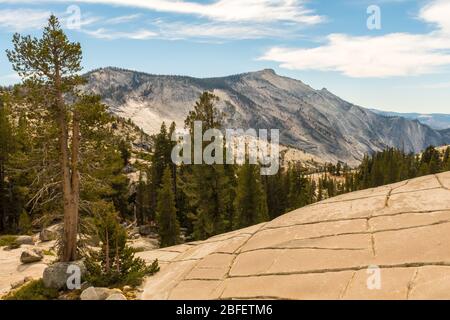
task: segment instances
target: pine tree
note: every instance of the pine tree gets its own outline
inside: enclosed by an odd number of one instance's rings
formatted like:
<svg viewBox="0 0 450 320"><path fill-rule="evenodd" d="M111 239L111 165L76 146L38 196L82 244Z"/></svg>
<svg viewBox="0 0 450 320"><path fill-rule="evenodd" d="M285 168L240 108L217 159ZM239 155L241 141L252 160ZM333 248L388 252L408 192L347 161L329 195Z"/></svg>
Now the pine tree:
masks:
<svg viewBox="0 0 450 320"><path fill-rule="evenodd" d="M205 239L214 235L222 233L227 229L227 216L229 216L229 209L232 208L232 193L234 192L230 177L226 173L225 165L219 164L208 165L204 164L190 165L186 167L188 176L184 187L184 191L189 199L190 205L192 212L190 216L193 221L194 229L194 238L199 239ZM190 131L192 138L194 135L194 121L201 121L203 130L202 134L209 129L220 129L222 116L215 105L219 98L210 93L206 92L201 95L199 100L194 107L194 110L190 112L185 122L185 127Z"/></svg>
<svg viewBox="0 0 450 320"><path fill-rule="evenodd" d="M137 185L136 194L135 205L135 209L136 217L138 225L143 225L146 223L149 216L150 205L148 187L146 181L144 181L144 174L146 173L141 171L139 175L139 180Z"/></svg>
<svg viewBox="0 0 450 320"><path fill-rule="evenodd" d="M3 102L3 96L0 96L0 234L5 230L5 220L7 215L8 205L8 193L6 179L6 167L9 157L9 156L12 151L12 129L8 118L9 114L6 106Z"/></svg>
<svg viewBox="0 0 450 320"><path fill-rule="evenodd" d="M157 218L160 240L160 246L163 247L172 246L178 243L180 234L179 224L177 217L175 203L175 197L174 195L171 171L170 167L167 167L164 171L163 179L161 188L158 193Z"/></svg>
<svg viewBox="0 0 450 320"><path fill-rule="evenodd" d="M92 224L101 244L101 250L89 249L84 253L85 263L88 271L87 280L93 285L102 287L130 285L135 286L140 285L144 277L160 270L156 259L150 266L146 266L144 259L134 257L134 250L127 245L127 234L125 228L120 224L118 215L113 205L104 201L100 201L93 206L93 220Z"/></svg>
<svg viewBox="0 0 450 320"><path fill-rule="evenodd" d="M163 122L161 126L160 132L153 138L154 144L154 150L152 158L150 183L151 213L150 219L153 220L155 219L155 215L157 204L158 190L160 189L162 181L165 168L172 165L171 157L172 143L165 123Z"/></svg>
<svg viewBox="0 0 450 320"><path fill-rule="evenodd" d="M258 166L252 165L246 163L239 168L238 173L238 182L235 202L236 210L236 214L233 225L234 229L239 229L260 223L268 220L269 216L268 217L267 199L260 178L260 170Z"/></svg>
<svg viewBox="0 0 450 320"><path fill-rule="evenodd" d="M81 60L82 56L80 44L69 42L61 27L57 18L52 15L49 20L41 39L33 38L29 36L23 37L16 33L13 38L13 50L7 50L8 57L12 64L15 71L42 97L46 97L47 107L58 127L59 133L59 152L63 197L64 229L62 243L61 259L63 262L77 260L77 238L79 219L79 201L80 185L79 162L80 132L80 118L77 109L67 103L64 96L74 95L76 86L82 83L82 79L78 74L81 70Z"/></svg>
<svg viewBox="0 0 450 320"><path fill-rule="evenodd" d="M444 152L443 165L444 171L446 171L450 170L450 147L447 147L445 153Z"/></svg>

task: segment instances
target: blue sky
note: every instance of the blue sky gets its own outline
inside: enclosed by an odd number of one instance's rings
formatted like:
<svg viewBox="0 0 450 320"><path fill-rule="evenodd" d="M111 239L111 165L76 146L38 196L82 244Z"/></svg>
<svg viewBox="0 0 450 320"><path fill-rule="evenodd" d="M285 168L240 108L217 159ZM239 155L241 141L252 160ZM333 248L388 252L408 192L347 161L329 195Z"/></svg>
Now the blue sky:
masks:
<svg viewBox="0 0 450 320"><path fill-rule="evenodd" d="M85 71L104 66L114 66L158 74L181 74L199 77L222 76L272 67L279 74L298 79L318 89L325 87L348 101L367 107L400 112L439 113L450 113L450 0L206 0L81 0L77 1L53 0L0 0L0 53L10 48L13 33L39 35L46 18L52 12L58 16L72 41L79 41L83 47ZM0 57L0 84L10 84L18 81L4 53ZM375 21L380 21L382 28L368 29L367 20L373 17L374 10L367 13L368 6L378 5L380 14Z"/></svg>

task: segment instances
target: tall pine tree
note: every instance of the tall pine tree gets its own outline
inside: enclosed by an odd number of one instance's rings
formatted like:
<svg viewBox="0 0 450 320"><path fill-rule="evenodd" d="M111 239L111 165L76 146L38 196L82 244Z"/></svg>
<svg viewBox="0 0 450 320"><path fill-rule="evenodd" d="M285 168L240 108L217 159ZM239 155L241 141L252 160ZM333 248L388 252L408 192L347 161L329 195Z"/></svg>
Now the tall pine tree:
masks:
<svg viewBox="0 0 450 320"><path fill-rule="evenodd" d="M172 246L178 243L180 234L179 221L178 223L175 203L175 199L172 180L171 168L167 167L164 171L161 188L158 192L157 218L160 240L160 246L163 247Z"/></svg>

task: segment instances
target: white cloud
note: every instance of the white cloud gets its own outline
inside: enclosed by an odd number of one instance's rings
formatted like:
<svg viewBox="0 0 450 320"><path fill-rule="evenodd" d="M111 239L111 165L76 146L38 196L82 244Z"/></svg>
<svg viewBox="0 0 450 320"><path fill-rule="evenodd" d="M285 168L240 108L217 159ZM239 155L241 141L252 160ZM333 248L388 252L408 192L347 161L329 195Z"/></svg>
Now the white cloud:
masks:
<svg viewBox="0 0 450 320"><path fill-rule="evenodd" d="M108 29L101 28L94 30L86 30L84 29L81 31L93 37L100 39L111 40L122 39L145 40L155 38L158 34L154 32L149 30L141 29L136 31L126 32L113 31Z"/></svg>
<svg viewBox="0 0 450 320"><path fill-rule="evenodd" d="M105 24L120 24L130 22L136 20L141 17L141 14L134 14L130 15L127 15L111 18L105 21Z"/></svg>
<svg viewBox="0 0 450 320"><path fill-rule="evenodd" d="M33 29L41 28L45 25L47 20L50 15L50 11L27 9L4 9L0 11L0 27L3 28L15 31L19 31Z"/></svg>
<svg viewBox="0 0 450 320"><path fill-rule="evenodd" d="M354 36L342 34L332 34L327 37L327 44L312 48L289 48L275 47L268 50L260 59L278 62L284 68L302 70L336 71L350 77L360 78L369 77L379 78L397 76L406 76L436 73L450 66L450 24L449 20L450 14L450 2L446 0L436 0L431 2L420 11L419 18L426 22L437 26L436 30L427 34L393 33L381 36Z"/></svg>
<svg viewBox="0 0 450 320"><path fill-rule="evenodd" d="M316 14L311 10L306 8L305 4L308 0L218 0L208 3L201 3L189 1L173 0L74 0L69 2L113 5L139 8L162 12L196 15L218 21L256 21L261 22L290 21L302 24L311 25L317 24L323 21L323 17ZM39 1L27 0L0 0L0 3L30 3ZM65 3L69 0L49 0L46 2L58 2Z"/></svg>
<svg viewBox="0 0 450 320"><path fill-rule="evenodd" d="M434 0L428 4L423 7L420 11L419 18L428 23L436 24L442 33L450 34L450 0Z"/></svg>
<svg viewBox="0 0 450 320"><path fill-rule="evenodd" d="M291 31L274 26L270 26L263 24L235 23L210 22L204 23L166 22L159 19L152 24L159 29L159 38L170 39L210 39L227 40L231 39L235 40L256 39L271 37L275 37L279 38L288 36L291 32Z"/></svg>

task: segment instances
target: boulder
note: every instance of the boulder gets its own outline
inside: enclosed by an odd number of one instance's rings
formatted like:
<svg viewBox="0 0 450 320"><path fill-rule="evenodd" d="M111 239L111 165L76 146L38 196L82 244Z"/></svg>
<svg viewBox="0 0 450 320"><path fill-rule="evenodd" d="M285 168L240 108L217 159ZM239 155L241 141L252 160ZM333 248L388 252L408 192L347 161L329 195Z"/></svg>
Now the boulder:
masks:
<svg viewBox="0 0 450 320"><path fill-rule="evenodd" d="M117 289L113 289L97 287L89 287L82 292L80 296L81 301L82 300L108 300L111 296L115 296L114 298L109 300L124 300L122 299L117 299L117 296L121 295L123 296L122 292L121 291Z"/></svg>
<svg viewBox="0 0 450 320"><path fill-rule="evenodd" d="M32 237L31 236L21 235L23 236L18 236L15 241L17 245L34 245L34 241Z"/></svg>
<svg viewBox="0 0 450 320"><path fill-rule="evenodd" d="M116 293L114 294L113 294L106 299L107 300L127 300L127 298L122 294Z"/></svg>
<svg viewBox="0 0 450 320"><path fill-rule="evenodd" d="M58 232L50 229L51 228L46 228L40 231L39 236L40 241L45 242L51 241L56 239L58 235Z"/></svg>
<svg viewBox="0 0 450 320"><path fill-rule="evenodd" d="M155 227L154 227L150 225L143 225L139 227L139 234L143 236L157 236Z"/></svg>
<svg viewBox="0 0 450 320"><path fill-rule="evenodd" d="M35 278L31 277L28 276L18 281L12 283L11 285L11 289L16 289L20 287L26 283L35 280L33 279Z"/></svg>
<svg viewBox="0 0 450 320"><path fill-rule="evenodd" d="M159 241L156 239L151 238L147 238L141 237L143 238L134 239L130 241L129 246L135 250L137 252L150 251L159 248Z"/></svg>
<svg viewBox="0 0 450 320"><path fill-rule="evenodd" d="M76 266L80 269L81 273L81 280L86 273L86 267L82 261L75 261L73 262L63 262L55 263L51 265L44 270L43 276L43 280L45 287L50 288L59 289L57 290L63 289L67 287L67 280L72 274L68 271L70 266Z"/></svg>
<svg viewBox="0 0 450 320"><path fill-rule="evenodd" d="M83 300L101 300L98 295L94 287L90 287L82 291L81 296L80 294L80 299Z"/></svg>
<svg viewBox="0 0 450 320"><path fill-rule="evenodd" d="M21 263L25 264L37 262L41 261L43 258L44 257L42 251L38 249L29 249L31 250L27 250L23 251L20 257L20 259Z"/></svg>

